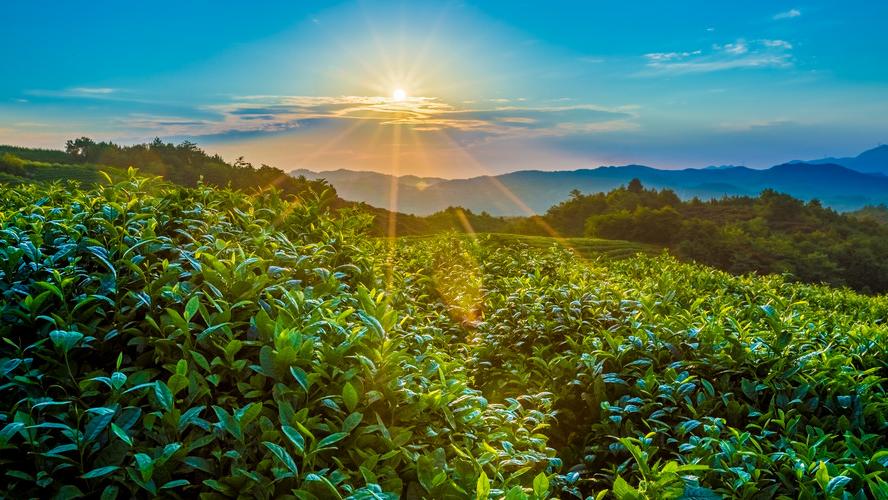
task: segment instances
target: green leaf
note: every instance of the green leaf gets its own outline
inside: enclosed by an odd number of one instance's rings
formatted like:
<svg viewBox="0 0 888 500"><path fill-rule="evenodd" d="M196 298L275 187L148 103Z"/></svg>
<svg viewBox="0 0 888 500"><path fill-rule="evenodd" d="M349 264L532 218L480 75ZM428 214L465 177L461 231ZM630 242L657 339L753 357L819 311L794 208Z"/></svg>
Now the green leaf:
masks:
<svg viewBox="0 0 888 500"><path fill-rule="evenodd" d="M163 381L157 380L155 383L155 395L158 402L164 410L169 411L173 409L173 395L168 386Z"/></svg>
<svg viewBox="0 0 888 500"><path fill-rule="evenodd" d="M223 428L239 441L243 441L244 436L240 424L222 408L214 405L212 408L214 411L222 427Z"/></svg>
<svg viewBox="0 0 888 500"><path fill-rule="evenodd" d="M504 500L528 500L528 496L523 490L520 486L514 486L507 491Z"/></svg>
<svg viewBox="0 0 888 500"><path fill-rule="evenodd" d="M124 373L117 371L111 374L110 381L112 386L116 391L123 387L126 383L127 377Z"/></svg>
<svg viewBox="0 0 888 500"><path fill-rule="evenodd" d="M347 409L351 412L355 409L358 403L359 397L358 393L354 386L347 381L343 387L342 394L343 400L345 404Z"/></svg>
<svg viewBox="0 0 888 500"><path fill-rule="evenodd" d="M119 469L119 466L107 466L94 469L86 473L81 477L85 479L91 479L105 476Z"/></svg>
<svg viewBox="0 0 888 500"><path fill-rule="evenodd" d="M316 474L312 473L307 475L305 479L306 482L316 482L325 488L326 492L321 498L328 498L340 500L343 499L341 495L333 484L325 477L320 476Z"/></svg>
<svg viewBox="0 0 888 500"><path fill-rule="evenodd" d="M307 394L309 389L309 384L307 375L305 371L300 368L296 366L292 366L290 369L292 375L293 375L297 382L303 389Z"/></svg>
<svg viewBox="0 0 888 500"><path fill-rule="evenodd" d="M828 482L826 490L829 495L833 495L842 490L846 484L847 484L851 481L851 477L841 475L831 478Z"/></svg>
<svg viewBox="0 0 888 500"><path fill-rule="evenodd" d="M209 487L214 490L226 495L231 495L232 491L230 487L216 480L212 479L208 479L203 481L204 485Z"/></svg>
<svg viewBox="0 0 888 500"><path fill-rule="evenodd" d="M188 301L185 307L184 316L184 320L189 321L194 316L200 307L200 303L199 296L195 295Z"/></svg>
<svg viewBox="0 0 888 500"><path fill-rule="evenodd" d="M100 500L114 500L118 497L119 489L116 485L112 485L105 488L100 496Z"/></svg>
<svg viewBox="0 0 888 500"><path fill-rule="evenodd" d="M491 487L490 480L484 471L482 470L477 480L476 485L476 500L485 500L489 498Z"/></svg>
<svg viewBox="0 0 888 500"><path fill-rule="evenodd" d="M544 498L549 488L549 480L545 473L541 472L534 478L533 483L533 491L537 497Z"/></svg>
<svg viewBox="0 0 888 500"><path fill-rule="evenodd" d="M153 474L154 468L154 463L152 458L148 455L144 453L137 453L134 457L139 471L143 481L146 482L150 480Z"/></svg>
<svg viewBox="0 0 888 500"><path fill-rule="evenodd" d="M711 489L699 486L690 485L686 485L682 495L681 500L721 500L723 497Z"/></svg>
<svg viewBox="0 0 888 500"><path fill-rule="evenodd" d="M68 500L76 498L80 498L85 496L83 492L80 489L73 485L64 485L59 489L58 493L54 496L54 500Z"/></svg>
<svg viewBox="0 0 888 500"><path fill-rule="evenodd" d="M187 480L182 479L180 480L173 480L166 483L161 486L160 489L170 489L182 486L186 486L191 483Z"/></svg>
<svg viewBox="0 0 888 500"><path fill-rule="evenodd" d="M199 406L188 409L181 415L177 424L177 428L180 432L184 430L187 426L193 422L198 418L200 413L205 409L205 406Z"/></svg>
<svg viewBox="0 0 888 500"><path fill-rule="evenodd" d="M304 454L305 442L304 438L298 430L290 426L284 425L282 427L282 431L293 444L296 449L300 455Z"/></svg>
<svg viewBox="0 0 888 500"><path fill-rule="evenodd" d="M342 432L349 433L357 427L361 422L363 418L363 414L359 412L353 412L343 421Z"/></svg>
<svg viewBox="0 0 888 500"><path fill-rule="evenodd" d="M613 486L613 492L615 497L619 500L642 500L641 494L627 483L622 477L618 476L615 479Z"/></svg>
<svg viewBox="0 0 888 500"><path fill-rule="evenodd" d="M323 448L331 445L335 443L340 441L348 436L348 434L344 432L338 432L327 436L318 442L318 448Z"/></svg>
<svg viewBox="0 0 888 500"><path fill-rule="evenodd" d="M416 470L417 472L417 478L421 486L430 492L431 492L435 485L433 480L437 470L436 463L433 457L426 455L421 455L417 460Z"/></svg>
<svg viewBox="0 0 888 500"><path fill-rule="evenodd" d="M124 442L130 446L134 445L133 444L131 437L122 429L115 423L111 423L111 428L113 433Z"/></svg>
<svg viewBox="0 0 888 500"><path fill-rule="evenodd" d="M358 315L364 324L368 326L372 330L376 333L377 336L385 338L385 331L378 319L365 313L362 311L358 311Z"/></svg>
<svg viewBox="0 0 888 500"><path fill-rule="evenodd" d="M262 444L271 451L293 474L298 476L298 470L295 462L288 452L283 447L271 442L266 441Z"/></svg>
<svg viewBox="0 0 888 500"><path fill-rule="evenodd" d="M0 444L4 445L18 432L25 428L25 424L20 422L13 422L6 424L0 432Z"/></svg>
<svg viewBox="0 0 888 500"><path fill-rule="evenodd" d="M249 425L254 420L261 414L263 407L262 403L249 403L249 404L239 409L235 414L236 419L242 428Z"/></svg>
<svg viewBox="0 0 888 500"><path fill-rule="evenodd" d="M95 440L101 433L112 421L115 415L115 410L108 408L98 408L90 410L105 410L103 411L94 411L94 416L90 419L85 428L84 433L86 440L89 441Z"/></svg>
<svg viewBox="0 0 888 500"><path fill-rule="evenodd" d="M49 335L54 345L65 353L67 353L83 338L83 334L75 331L53 330Z"/></svg>
<svg viewBox="0 0 888 500"><path fill-rule="evenodd" d="M820 485L823 490L827 489L830 478L827 468L827 464L823 461L819 461L818 468L815 474L815 478Z"/></svg>

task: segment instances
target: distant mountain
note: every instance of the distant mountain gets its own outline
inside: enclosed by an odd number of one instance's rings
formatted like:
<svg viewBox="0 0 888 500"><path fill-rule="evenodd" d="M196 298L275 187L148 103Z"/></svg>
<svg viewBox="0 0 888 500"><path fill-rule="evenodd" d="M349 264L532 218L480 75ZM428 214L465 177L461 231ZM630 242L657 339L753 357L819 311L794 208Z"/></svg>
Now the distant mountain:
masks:
<svg viewBox="0 0 888 500"><path fill-rule="evenodd" d="M485 211L494 215L526 215L530 213L543 213L551 206L567 198L571 190L577 189L585 193L607 191L626 184L633 178L639 178L645 186L672 189L683 198L708 198L738 195L756 195L768 187L804 200L818 199L824 204L840 210L853 210L868 205L888 204L888 176L866 174L835 164L790 163L761 170L739 167L707 169L663 170L637 165L603 167L570 171L519 171L501 175L449 180L408 176L395 178L384 174L343 170L316 173L306 170L293 171L293 175L303 175L310 179L326 178L344 199L365 202L375 206L389 208L393 195L397 197L397 211L425 215L453 206L461 206L477 212ZM397 194L391 189L397 185Z"/></svg>
<svg viewBox="0 0 888 500"><path fill-rule="evenodd" d="M792 162L795 163L824 164L836 164L861 172L888 175L888 145L882 145L866 151L855 157L837 158L826 158L801 162Z"/></svg>
<svg viewBox="0 0 888 500"><path fill-rule="evenodd" d="M344 199L352 201L363 201L379 208L390 208L388 194L392 187L395 179L399 192L421 192L427 188L447 180L442 178L428 177L421 177L410 175L396 177L389 175L366 171L354 171L343 169L321 172L300 169L291 171L291 176L303 176L310 180L325 179L335 187L338 195Z"/></svg>

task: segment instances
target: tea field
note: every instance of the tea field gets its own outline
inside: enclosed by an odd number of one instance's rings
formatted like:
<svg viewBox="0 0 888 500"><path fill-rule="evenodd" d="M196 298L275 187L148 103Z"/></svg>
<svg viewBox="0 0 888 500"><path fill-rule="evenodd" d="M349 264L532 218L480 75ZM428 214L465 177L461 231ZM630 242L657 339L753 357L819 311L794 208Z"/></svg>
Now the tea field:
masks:
<svg viewBox="0 0 888 500"><path fill-rule="evenodd" d="M735 276L643 251L635 257L618 241L620 259L595 259L592 241L582 257L545 239L519 240L493 235L392 239L366 237L367 216L357 211L326 211L320 197L297 200L271 190L254 194L205 186L188 188L133 175L112 185L28 184L0 187L0 463L2 498L43 498L387 498L888 498L888 396L888 298L786 282L782 277Z"/></svg>
<svg viewBox="0 0 888 500"><path fill-rule="evenodd" d="M485 245L499 247L516 248L548 249L554 246L558 246L573 253L578 258L591 260L630 257L639 254L657 255L663 250L659 247L630 241L583 237L561 237L537 236L503 233L478 233L475 237L484 239ZM401 237L408 242L416 240L437 238L437 234L428 236L419 236ZM464 235L460 236L470 240L474 236Z"/></svg>

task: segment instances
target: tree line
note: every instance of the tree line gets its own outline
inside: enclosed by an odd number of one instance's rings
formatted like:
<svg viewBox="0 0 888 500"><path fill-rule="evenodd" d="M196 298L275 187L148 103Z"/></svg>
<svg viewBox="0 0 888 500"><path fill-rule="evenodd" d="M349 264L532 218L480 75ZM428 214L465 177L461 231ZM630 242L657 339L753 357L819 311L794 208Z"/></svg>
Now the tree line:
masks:
<svg viewBox="0 0 888 500"><path fill-rule="evenodd" d="M825 207L817 199L806 202L767 188L757 197L742 196L707 200L695 198L684 202L670 189L647 189L636 178L626 186L604 193L584 194L574 191L569 199L550 208L542 219L561 234L626 240L663 245L679 257L690 259L734 273L787 273L801 281L826 283L876 293L888 291L888 228L872 218L846 215Z"/></svg>
<svg viewBox="0 0 888 500"><path fill-rule="evenodd" d="M357 210L370 215L369 233L379 236L429 234L447 231L468 232L494 232L550 236L582 236L633 241L663 246L679 257L710 265L734 273L786 273L801 281L851 287L864 292L881 293L888 291L888 227L885 207L872 207L843 215L814 200L806 202L769 189L755 197L741 196L707 200L695 198L685 201L670 189L648 189L636 178L627 185L608 192L586 194L574 189L568 199L551 207L545 214L531 217L500 217L455 206L425 217L395 213L365 204L342 201L326 181L292 177L281 170L264 164L256 167L240 158L230 164L217 155L209 155L192 142L166 143L157 138L150 143L125 146L83 138L68 141L64 152L10 147L0 147L0 174L26 177L30 166L36 161L137 167L141 172L161 176L175 183L192 186L200 182L246 190L274 187L290 194L323 193L332 208Z"/></svg>

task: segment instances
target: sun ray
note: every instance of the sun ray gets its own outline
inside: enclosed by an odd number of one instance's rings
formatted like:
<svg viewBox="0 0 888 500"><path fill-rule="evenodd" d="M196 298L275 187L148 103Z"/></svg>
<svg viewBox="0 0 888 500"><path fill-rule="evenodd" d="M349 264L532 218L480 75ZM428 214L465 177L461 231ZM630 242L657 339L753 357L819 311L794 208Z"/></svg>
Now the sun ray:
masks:
<svg viewBox="0 0 888 500"><path fill-rule="evenodd" d="M307 164L316 159L347 138L354 132L363 125L360 120L355 120L341 131L327 141L319 147L311 150L300 158L297 164L310 168L312 166Z"/></svg>
<svg viewBox="0 0 888 500"><path fill-rule="evenodd" d="M391 162L392 166L391 173L391 183L389 191L389 210L387 224L387 238L388 250L386 270L386 290L391 290L394 277L394 260L396 248L398 201L398 186L400 171L400 146L401 126L396 124L392 132L393 137Z"/></svg>
<svg viewBox="0 0 888 500"><path fill-rule="evenodd" d="M558 244L576 254L580 255L578 251L572 246L568 240L561 235L516 195L480 162L445 131L438 131L448 142L454 146L453 150L460 154L487 179L493 187L504 195L522 211L547 234L555 240Z"/></svg>

